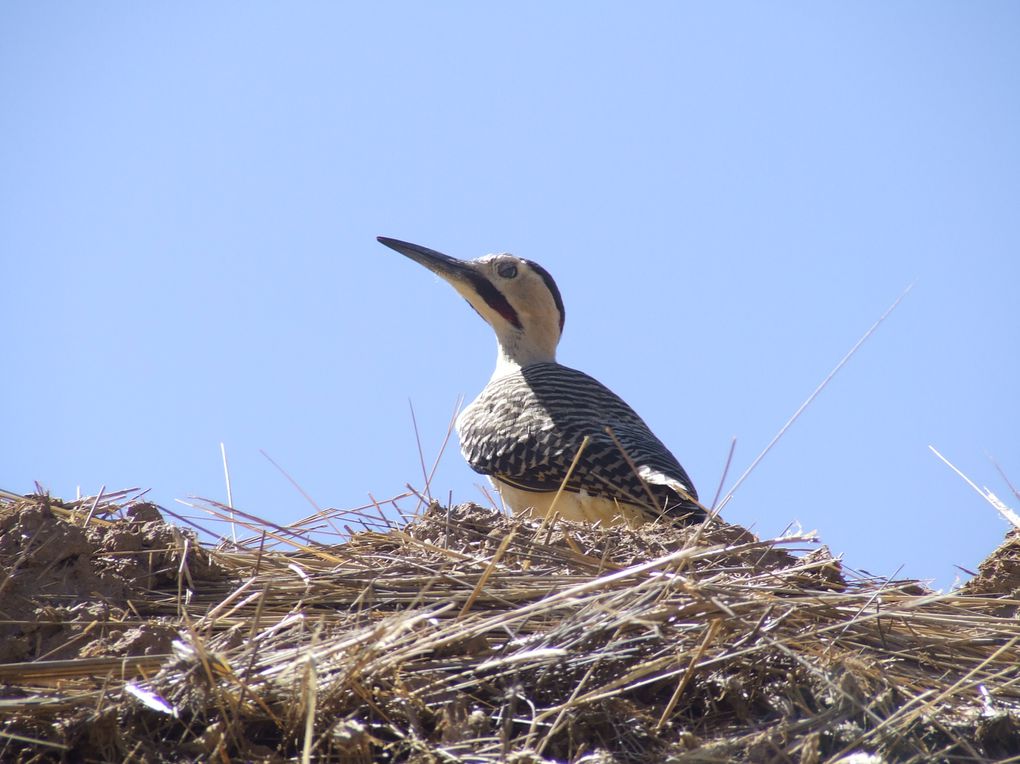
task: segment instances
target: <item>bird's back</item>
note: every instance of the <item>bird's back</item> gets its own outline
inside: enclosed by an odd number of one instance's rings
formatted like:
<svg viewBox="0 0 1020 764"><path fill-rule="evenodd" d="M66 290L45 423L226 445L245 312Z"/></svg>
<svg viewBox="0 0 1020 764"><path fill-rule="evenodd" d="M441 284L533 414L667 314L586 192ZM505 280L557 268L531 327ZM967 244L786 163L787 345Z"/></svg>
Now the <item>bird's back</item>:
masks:
<svg viewBox="0 0 1020 764"><path fill-rule="evenodd" d="M464 456L474 470L525 492L546 493L559 489L586 435L590 439L564 489L640 508L651 518L662 512L696 522L704 520L705 511L682 495L697 499L696 491L680 463L640 418L621 398L589 375L555 363L537 363L491 381L458 418L457 427Z"/></svg>

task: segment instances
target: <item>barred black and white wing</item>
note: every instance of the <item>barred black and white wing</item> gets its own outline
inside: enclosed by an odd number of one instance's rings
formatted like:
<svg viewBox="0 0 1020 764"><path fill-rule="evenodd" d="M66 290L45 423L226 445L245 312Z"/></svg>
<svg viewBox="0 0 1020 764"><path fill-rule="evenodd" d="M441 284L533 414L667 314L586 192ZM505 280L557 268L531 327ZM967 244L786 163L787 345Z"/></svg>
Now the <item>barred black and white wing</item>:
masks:
<svg viewBox="0 0 1020 764"><path fill-rule="evenodd" d="M634 411L622 399L588 374L554 363L538 363L490 382L458 419L457 428L465 458L474 470L520 489L533 492L550 492L559 489L586 436L590 438L564 489L645 508L650 515L666 514L685 517L688 522L701 522L705 511L690 499L698 499L693 484L680 463Z"/></svg>

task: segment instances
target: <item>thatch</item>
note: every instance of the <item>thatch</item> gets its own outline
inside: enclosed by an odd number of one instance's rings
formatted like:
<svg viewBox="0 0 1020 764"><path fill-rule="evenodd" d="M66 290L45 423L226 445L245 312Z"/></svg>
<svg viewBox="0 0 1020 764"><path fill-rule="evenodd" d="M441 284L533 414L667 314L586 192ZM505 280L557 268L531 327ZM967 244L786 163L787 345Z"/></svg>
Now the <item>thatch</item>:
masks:
<svg viewBox="0 0 1020 764"><path fill-rule="evenodd" d="M599 528L513 519L477 506L431 507L403 528L363 529L334 545L314 541L311 525L335 523L336 514L286 529L247 519L252 537L213 548L163 520L158 508L117 496L62 505L42 496L0 503L0 757L3 761L638 762L988 762L1020 755L1020 600L1016 579L1019 540L1013 535L969 587L942 595L917 582L881 580L853 573L807 536L762 541L735 526Z"/></svg>

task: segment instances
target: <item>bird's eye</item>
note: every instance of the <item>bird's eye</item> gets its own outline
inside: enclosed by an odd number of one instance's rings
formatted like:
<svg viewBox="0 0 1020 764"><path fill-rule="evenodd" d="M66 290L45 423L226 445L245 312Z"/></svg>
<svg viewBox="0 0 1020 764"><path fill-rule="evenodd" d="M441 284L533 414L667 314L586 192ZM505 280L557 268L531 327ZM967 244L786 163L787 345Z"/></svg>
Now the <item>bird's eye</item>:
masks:
<svg viewBox="0 0 1020 764"><path fill-rule="evenodd" d="M502 278L511 279L515 278L518 272L517 266L512 263L507 262L501 263L497 266L497 272Z"/></svg>

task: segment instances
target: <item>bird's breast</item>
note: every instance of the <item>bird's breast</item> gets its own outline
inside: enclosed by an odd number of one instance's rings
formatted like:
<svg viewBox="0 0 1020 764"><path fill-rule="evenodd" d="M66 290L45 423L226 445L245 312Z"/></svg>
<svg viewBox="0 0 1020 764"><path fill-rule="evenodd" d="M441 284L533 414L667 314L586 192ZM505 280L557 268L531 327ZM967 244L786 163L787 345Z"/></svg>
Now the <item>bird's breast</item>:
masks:
<svg viewBox="0 0 1020 764"><path fill-rule="evenodd" d="M493 478L493 483L499 492L506 507L519 516L541 518L551 515L563 520L608 526L622 524L636 528L652 519L647 510L640 507L593 495L584 491L540 492L526 491Z"/></svg>

